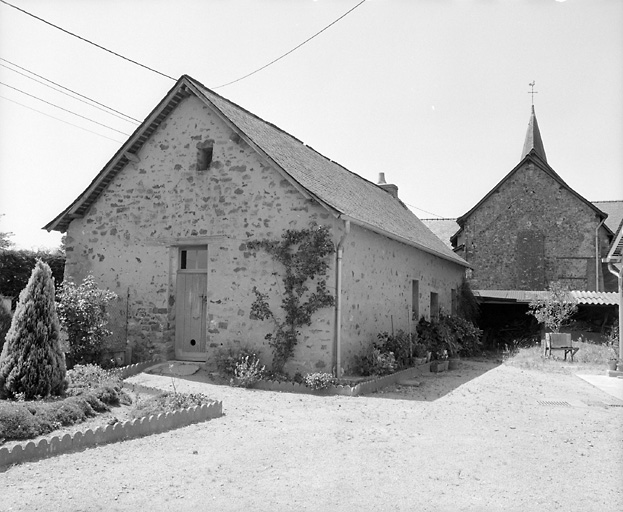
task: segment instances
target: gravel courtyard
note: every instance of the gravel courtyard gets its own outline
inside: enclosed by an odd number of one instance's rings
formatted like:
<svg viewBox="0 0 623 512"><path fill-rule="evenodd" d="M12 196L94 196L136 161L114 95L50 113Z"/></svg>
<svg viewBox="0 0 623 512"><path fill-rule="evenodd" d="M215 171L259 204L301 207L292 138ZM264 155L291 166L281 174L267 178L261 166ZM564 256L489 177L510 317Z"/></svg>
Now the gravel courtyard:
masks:
<svg viewBox="0 0 623 512"><path fill-rule="evenodd" d="M200 392L222 401L225 417L158 435L11 467L0 474L0 511L93 511L137 510L162 511L195 510L236 511L242 510L277 511L396 511L623 511L623 407L607 407L621 402L573 375L536 372L488 362L465 361L457 371L422 375L419 387L396 386L366 397L325 397L240 389L181 378L175 380L177 391ZM129 381L170 390L171 377L139 374Z"/></svg>

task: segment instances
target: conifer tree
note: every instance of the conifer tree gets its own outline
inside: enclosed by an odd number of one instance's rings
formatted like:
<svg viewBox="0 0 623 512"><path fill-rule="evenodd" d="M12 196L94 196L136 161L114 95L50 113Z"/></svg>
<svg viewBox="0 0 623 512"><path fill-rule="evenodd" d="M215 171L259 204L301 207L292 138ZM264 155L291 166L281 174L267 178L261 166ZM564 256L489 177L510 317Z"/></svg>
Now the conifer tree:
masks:
<svg viewBox="0 0 623 512"><path fill-rule="evenodd" d="M58 316L56 311L54 283L50 267L42 261L38 260L27 285L22 291L0 358L0 396L13 398L17 394L22 394L27 399L61 394L67 389L65 357L60 345L60 328Z"/></svg>

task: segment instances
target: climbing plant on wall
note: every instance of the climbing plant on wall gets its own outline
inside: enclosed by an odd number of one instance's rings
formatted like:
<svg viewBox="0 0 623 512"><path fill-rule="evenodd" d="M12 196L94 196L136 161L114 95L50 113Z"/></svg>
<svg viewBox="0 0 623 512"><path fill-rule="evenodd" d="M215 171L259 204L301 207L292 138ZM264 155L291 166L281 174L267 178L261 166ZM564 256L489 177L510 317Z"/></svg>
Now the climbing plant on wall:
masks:
<svg viewBox="0 0 623 512"><path fill-rule="evenodd" d="M325 276L329 267L328 258L335 250L328 228L314 223L308 229L286 230L280 240L270 240L252 241L247 244L250 250L264 250L276 261L283 265L284 273L282 278L284 289L281 306L285 316L280 317L271 310L268 300L269 296L254 287L255 299L251 307L252 316L260 320L271 320L274 324L275 330L265 336L273 351L273 371L282 372L284 365L292 355L298 340L299 328L305 325L310 326L313 314L323 308L333 306L334 298L327 288ZM310 289L315 283L315 288Z"/></svg>

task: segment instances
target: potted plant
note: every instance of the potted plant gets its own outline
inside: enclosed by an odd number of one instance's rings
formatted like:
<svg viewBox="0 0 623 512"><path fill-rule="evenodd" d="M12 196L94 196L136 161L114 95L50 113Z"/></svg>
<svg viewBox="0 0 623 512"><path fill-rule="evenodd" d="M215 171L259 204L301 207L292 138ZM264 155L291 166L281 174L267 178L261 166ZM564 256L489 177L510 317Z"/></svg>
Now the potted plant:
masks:
<svg viewBox="0 0 623 512"><path fill-rule="evenodd" d="M426 346L422 343L416 343L413 348L414 354L414 365L418 365L426 363L428 359L428 351Z"/></svg>
<svg viewBox="0 0 623 512"><path fill-rule="evenodd" d="M448 354L446 350L441 353L436 353L436 359L433 360L430 365L430 371L436 373L446 371L448 370L449 363L448 360Z"/></svg>

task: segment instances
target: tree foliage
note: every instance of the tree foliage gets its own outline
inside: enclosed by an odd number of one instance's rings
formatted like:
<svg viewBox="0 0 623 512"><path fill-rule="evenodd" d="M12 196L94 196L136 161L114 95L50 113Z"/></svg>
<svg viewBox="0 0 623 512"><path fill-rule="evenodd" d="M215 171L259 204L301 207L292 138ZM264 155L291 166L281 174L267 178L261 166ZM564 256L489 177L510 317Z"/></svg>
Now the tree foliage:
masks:
<svg viewBox="0 0 623 512"><path fill-rule="evenodd" d="M58 306L60 322L68 337L69 349L69 356L74 364L99 363L106 348L105 340L111 333L106 327L109 317L108 306L109 302L117 298L116 294L108 290L99 289L92 275L88 275L81 284L77 285L70 281L64 283L58 294Z"/></svg>
<svg viewBox="0 0 623 512"><path fill-rule="evenodd" d="M549 294L544 298L536 299L530 302L529 306L530 310L527 314L534 316L538 322L545 325L545 327L556 333L560 332L561 327L573 316L577 310L577 305L575 301L571 296L567 287L558 282L552 282L549 287Z"/></svg>
<svg viewBox="0 0 623 512"><path fill-rule="evenodd" d="M272 240L253 241L247 244L251 250L263 249L285 268L283 279L284 290L281 307L285 314L282 320L272 311L268 302L268 295L261 292L254 286L253 290L255 297L251 310L252 316L260 320L272 320L276 329L265 337L273 350L273 371L282 371L285 363L292 355L298 340L298 329L305 325L309 326L314 313L320 309L334 305L334 298L328 290L324 277L329 267L327 257L334 253L335 249L327 227L313 224L309 229L289 230L283 233L281 240ZM315 290L311 291L308 282L315 282Z"/></svg>
<svg viewBox="0 0 623 512"><path fill-rule="evenodd" d="M50 267L42 261L38 261L25 288L22 292L0 357L0 396L13 397L19 393L29 400L38 396L61 395L67 387L65 358L60 345L60 327L56 309L54 284Z"/></svg>
<svg viewBox="0 0 623 512"><path fill-rule="evenodd" d="M39 259L45 262L51 269L55 281L55 285L58 286L63 282L65 259L64 254L41 251L15 250L0 250L0 294L17 299L21 291L26 287L32 271Z"/></svg>

